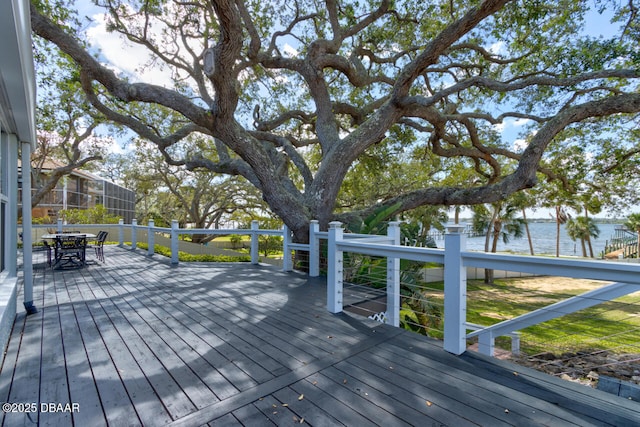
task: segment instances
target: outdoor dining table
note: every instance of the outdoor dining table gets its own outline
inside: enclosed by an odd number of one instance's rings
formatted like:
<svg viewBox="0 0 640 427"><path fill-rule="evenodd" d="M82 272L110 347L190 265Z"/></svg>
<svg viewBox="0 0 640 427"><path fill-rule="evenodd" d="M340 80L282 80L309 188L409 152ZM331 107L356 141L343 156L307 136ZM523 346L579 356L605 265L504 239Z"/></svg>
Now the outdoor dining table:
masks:
<svg viewBox="0 0 640 427"><path fill-rule="evenodd" d="M80 268L84 266L86 262L86 243L87 239L95 239L97 235L90 233L77 233L59 233L45 234L40 237L44 240L53 240L54 258L51 263L53 268L61 268L68 265Z"/></svg>

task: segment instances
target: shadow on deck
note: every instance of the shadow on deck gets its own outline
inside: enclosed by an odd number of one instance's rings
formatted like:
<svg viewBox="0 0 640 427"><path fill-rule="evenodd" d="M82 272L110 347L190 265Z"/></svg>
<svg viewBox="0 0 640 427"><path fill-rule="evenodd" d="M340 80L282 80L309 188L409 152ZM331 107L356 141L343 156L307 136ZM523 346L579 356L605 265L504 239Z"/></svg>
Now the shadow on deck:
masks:
<svg viewBox="0 0 640 427"><path fill-rule="evenodd" d="M296 273L283 273L269 266L226 264L181 264L175 268L159 257L150 258L118 247L105 247L106 264L93 264L81 270L54 271L40 266L34 273L37 314L27 317L22 313L17 317L0 374L0 401L14 403L2 417L2 425L150 426L251 425L415 425L488 426L513 425L640 425L640 404L511 364L472 353L454 356L444 351L440 342L349 314L332 315L325 310L326 290L324 283Z"/></svg>

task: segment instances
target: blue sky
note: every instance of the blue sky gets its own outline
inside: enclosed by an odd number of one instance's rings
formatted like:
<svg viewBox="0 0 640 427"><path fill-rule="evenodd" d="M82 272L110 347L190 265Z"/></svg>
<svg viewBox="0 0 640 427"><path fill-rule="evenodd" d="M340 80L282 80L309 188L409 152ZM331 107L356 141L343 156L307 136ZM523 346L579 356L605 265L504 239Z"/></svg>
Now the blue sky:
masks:
<svg viewBox="0 0 640 427"><path fill-rule="evenodd" d="M93 46L101 51L102 58L109 63L114 71L123 73L133 80L139 79L151 83L161 85L170 85L170 70L156 67L146 67L144 73L140 73L146 54L146 49L124 41L116 34L106 32L104 24L104 18L100 9L95 7L90 0L78 0L78 6L79 16L86 16L91 17L93 22L85 28ZM605 13L601 15L594 11L586 16L586 30L590 36L609 38L617 33L618 25L610 24L611 14ZM501 127L504 141L510 144L519 144L519 135L527 120L508 119ZM528 212L532 217L541 218L549 218L549 211L544 209ZM115 144L111 151L118 152L123 152L123 148ZM610 216L606 211L599 216Z"/></svg>

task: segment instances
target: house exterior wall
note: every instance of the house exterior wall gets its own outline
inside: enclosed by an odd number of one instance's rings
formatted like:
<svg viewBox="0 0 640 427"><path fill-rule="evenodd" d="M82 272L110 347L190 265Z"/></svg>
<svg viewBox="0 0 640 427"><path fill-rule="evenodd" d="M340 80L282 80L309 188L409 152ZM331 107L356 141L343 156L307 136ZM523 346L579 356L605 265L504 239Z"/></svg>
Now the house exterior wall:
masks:
<svg viewBox="0 0 640 427"><path fill-rule="evenodd" d="M35 76L33 63L29 5L28 0L2 0L0 4L0 79L0 347L4 349L17 312L17 240L18 170L18 156L21 149L24 154L29 154L35 141ZM29 247L25 254L23 281L27 294L30 294L32 283L32 268ZM30 239L31 230L30 221L25 230Z"/></svg>

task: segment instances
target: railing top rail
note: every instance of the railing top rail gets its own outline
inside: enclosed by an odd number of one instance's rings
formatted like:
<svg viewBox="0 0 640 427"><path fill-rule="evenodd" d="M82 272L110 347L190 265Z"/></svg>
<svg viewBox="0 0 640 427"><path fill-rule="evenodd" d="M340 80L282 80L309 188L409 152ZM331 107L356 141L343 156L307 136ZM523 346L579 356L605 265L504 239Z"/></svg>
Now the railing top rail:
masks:
<svg viewBox="0 0 640 427"><path fill-rule="evenodd" d="M309 244L296 243L293 243L289 244L289 249L294 250L310 251L308 250L310 249Z"/></svg>
<svg viewBox="0 0 640 427"><path fill-rule="evenodd" d="M121 225L117 224L63 224L62 227L66 229L71 228L111 228L118 227ZM32 228L37 229L42 229L57 228L57 224L32 224Z"/></svg>
<svg viewBox="0 0 640 427"><path fill-rule="evenodd" d="M640 265L636 264L620 263L613 261L591 260L520 255L500 254L468 251L462 253L463 264L468 267L473 267L529 273L550 275L577 278L620 282L640 285Z"/></svg>
<svg viewBox="0 0 640 427"><path fill-rule="evenodd" d="M236 234L241 235L250 235L254 234L282 236L284 231L280 230L258 229L255 230L247 229L186 229L180 228L176 230L178 230L179 234L201 234L224 235ZM140 228L148 228L145 226L137 226ZM166 230L171 230L170 228Z"/></svg>
<svg viewBox="0 0 640 427"><path fill-rule="evenodd" d="M359 253L376 256L396 258L418 261L444 263L444 249L439 249L423 248L419 247L401 246L386 244L367 242L360 240L354 240L336 242L337 247L340 251Z"/></svg>
<svg viewBox="0 0 640 427"><path fill-rule="evenodd" d="M356 238L365 239L387 238L389 237L385 235L372 234L370 234L352 233L346 232L342 235L344 239L358 239Z"/></svg>

